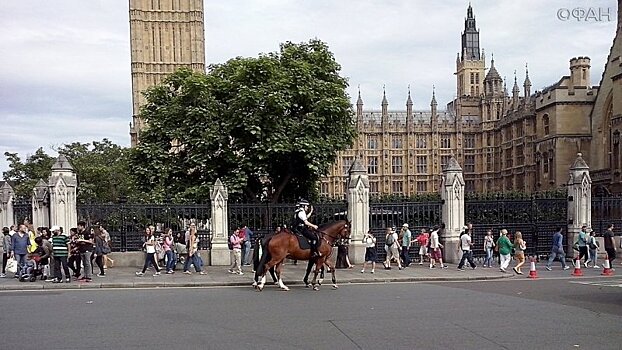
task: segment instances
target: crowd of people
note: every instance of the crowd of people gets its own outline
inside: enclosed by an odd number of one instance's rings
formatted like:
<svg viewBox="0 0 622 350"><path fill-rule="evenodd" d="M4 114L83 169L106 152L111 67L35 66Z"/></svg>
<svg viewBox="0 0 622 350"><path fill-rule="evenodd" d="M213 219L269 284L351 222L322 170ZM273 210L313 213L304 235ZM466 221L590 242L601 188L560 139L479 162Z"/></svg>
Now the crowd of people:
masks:
<svg viewBox="0 0 622 350"><path fill-rule="evenodd" d="M430 229L424 229L414 238L406 222L399 231L394 227L387 228L384 236L385 240L384 249L387 258L382 262L385 270L390 270L393 263L401 270L411 265L411 247L419 248L419 265L424 265L424 261L429 261L429 269L449 267L442 261L444 247L439 238L443 236L444 225L436 226ZM507 272L511 263L515 261L512 271L518 275L522 275L526 259L527 243L523 238L522 232L517 231L511 236L507 229L501 229L495 239L493 230L489 229L483 238L483 244L481 248L485 254L481 268L492 268L496 261L501 272ZM584 259L583 263L584 267L601 268L597 265L598 255L601 251L595 232L586 226L583 226L572 247L576 251L578 260ZM467 263L473 270L478 267L474 259L473 252L475 248L473 240L474 229L472 223L468 224L462 228L458 242L458 252L461 256L457 269L464 272ZM566 253L564 249L564 235L562 227L558 227L552 237L552 242L545 268L551 272L552 264L556 259L560 261L562 269L566 270L570 268L566 263ZM375 273L375 266L377 259L377 239L370 231L364 235L362 242L366 246L365 261L361 273L365 273L367 266L371 266L371 273ZM613 224L610 224L603 234L604 248L611 267L616 257L617 248L614 241Z"/></svg>

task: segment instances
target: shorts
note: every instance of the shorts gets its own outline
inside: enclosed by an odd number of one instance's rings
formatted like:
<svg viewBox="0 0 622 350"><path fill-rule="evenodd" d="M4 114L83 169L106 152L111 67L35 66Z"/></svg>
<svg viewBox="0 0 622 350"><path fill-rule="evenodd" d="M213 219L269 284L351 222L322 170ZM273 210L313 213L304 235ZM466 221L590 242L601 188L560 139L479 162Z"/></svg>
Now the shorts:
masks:
<svg viewBox="0 0 622 350"><path fill-rule="evenodd" d="M377 254L375 246L371 248L366 248L365 255L365 262L376 262L377 258Z"/></svg>
<svg viewBox="0 0 622 350"><path fill-rule="evenodd" d="M441 249L439 248L435 248L437 249L432 249L430 253L430 258L435 260L442 259Z"/></svg>
<svg viewBox="0 0 622 350"><path fill-rule="evenodd" d="M421 246L419 249L419 254L420 256L424 256L428 254L428 250L426 246Z"/></svg>

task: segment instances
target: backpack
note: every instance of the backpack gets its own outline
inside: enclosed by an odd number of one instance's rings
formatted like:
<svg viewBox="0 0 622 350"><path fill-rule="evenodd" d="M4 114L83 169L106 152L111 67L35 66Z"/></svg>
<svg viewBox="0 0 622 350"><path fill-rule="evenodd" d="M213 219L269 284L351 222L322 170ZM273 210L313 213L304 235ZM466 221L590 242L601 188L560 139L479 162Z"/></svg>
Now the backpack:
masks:
<svg viewBox="0 0 622 350"><path fill-rule="evenodd" d="M228 241L227 239L228 248L229 250L233 250L233 243L231 241L231 237L230 235Z"/></svg>
<svg viewBox="0 0 622 350"><path fill-rule="evenodd" d="M386 245L388 246L392 246L395 242L393 235L394 234L390 234L387 238L386 241Z"/></svg>
<svg viewBox="0 0 622 350"><path fill-rule="evenodd" d="M589 248L593 250L595 250L599 248L599 243L596 239L595 237L591 237L589 243Z"/></svg>

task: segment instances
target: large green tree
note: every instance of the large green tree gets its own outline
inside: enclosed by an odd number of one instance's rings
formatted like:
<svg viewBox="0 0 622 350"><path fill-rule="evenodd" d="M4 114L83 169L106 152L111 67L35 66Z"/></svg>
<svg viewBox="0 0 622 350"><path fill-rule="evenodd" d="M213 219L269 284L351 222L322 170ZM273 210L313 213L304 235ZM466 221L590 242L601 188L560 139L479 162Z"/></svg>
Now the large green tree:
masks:
<svg viewBox="0 0 622 350"><path fill-rule="evenodd" d="M356 134L351 104L346 92L347 80L340 75L340 67L326 44L318 40L312 40L307 43L296 44L289 42L281 44L279 52L259 55L255 58L234 58L223 64L211 65L207 74L181 70L171 75L160 85L149 90L146 95L147 102L140 113L148 125L140 136L140 143L131 156L132 169L138 184L145 190L152 190L155 198L175 197L180 200L209 198L209 189L217 178L221 178L232 193L247 200L267 199L275 202L312 194L318 179L327 173L338 152L351 145Z"/></svg>
<svg viewBox="0 0 622 350"><path fill-rule="evenodd" d="M28 156L24 162L17 153L5 152L4 155L9 165L9 170L3 172L3 179L11 183L15 192L16 196L30 198L33 189L37 182L41 179L47 180L51 173L51 167L56 160L44 152L43 148L39 148L33 154Z"/></svg>

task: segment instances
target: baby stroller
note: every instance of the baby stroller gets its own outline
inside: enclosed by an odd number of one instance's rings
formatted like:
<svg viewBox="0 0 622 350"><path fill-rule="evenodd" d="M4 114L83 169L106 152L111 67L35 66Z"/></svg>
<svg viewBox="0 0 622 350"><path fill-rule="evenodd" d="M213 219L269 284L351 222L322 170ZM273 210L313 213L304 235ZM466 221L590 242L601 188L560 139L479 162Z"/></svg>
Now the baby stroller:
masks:
<svg viewBox="0 0 622 350"><path fill-rule="evenodd" d="M25 263L21 269L19 277L19 281L22 282L28 281L32 282L36 281L37 276L43 276L43 265L39 263L40 258L38 255L33 256L28 258Z"/></svg>

